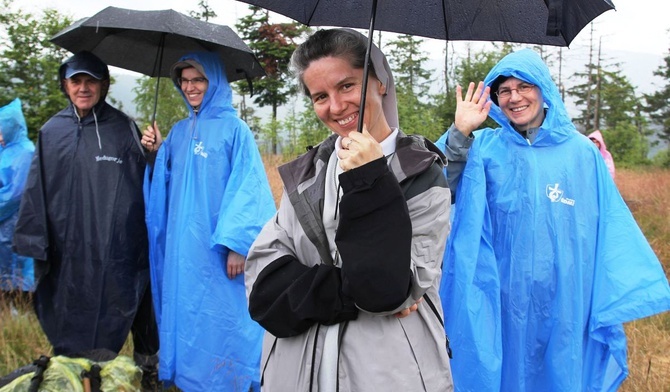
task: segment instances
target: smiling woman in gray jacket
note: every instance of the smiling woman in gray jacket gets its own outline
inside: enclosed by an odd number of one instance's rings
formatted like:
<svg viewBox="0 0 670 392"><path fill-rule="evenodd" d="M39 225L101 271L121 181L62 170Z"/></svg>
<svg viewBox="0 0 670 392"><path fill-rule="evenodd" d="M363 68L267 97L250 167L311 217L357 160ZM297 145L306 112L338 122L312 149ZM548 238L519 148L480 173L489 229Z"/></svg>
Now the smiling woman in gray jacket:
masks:
<svg viewBox="0 0 670 392"><path fill-rule="evenodd" d="M378 48L373 48L362 133L356 131L363 81L363 61L367 44L364 36L350 29L319 30L297 49L292 58L292 65L317 115L335 133L299 158L279 168L285 190L278 212L266 225L252 247L244 269L251 316L266 329L261 366L263 391L451 391L453 387L437 286L441 275L441 261L449 226L450 193L442 172L444 157L432 144L421 137L406 136L398 128L394 86L388 64Z"/></svg>

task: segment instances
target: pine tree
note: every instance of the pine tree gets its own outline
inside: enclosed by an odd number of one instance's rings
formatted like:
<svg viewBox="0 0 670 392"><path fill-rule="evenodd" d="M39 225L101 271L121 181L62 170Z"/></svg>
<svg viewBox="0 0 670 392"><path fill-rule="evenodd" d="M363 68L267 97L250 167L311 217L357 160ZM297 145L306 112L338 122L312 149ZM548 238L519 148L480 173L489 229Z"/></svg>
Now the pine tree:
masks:
<svg viewBox="0 0 670 392"><path fill-rule="evenodd" d="M665 85L658 91L652 94L644 95L646 103L644 110L649 115L652 122L660 127L657 133L658 138L670 143L670 51L664 59L664 64L660 66L654 73L654 75L663 78Z"/></svg>
<svg viewBox="0 0 670 392"><path fill-rule="evenodd" d="M58 70L63 60L72 54L48 41L52 36L71 24L71 19L52 9L45 9L40 17L21 11L12 11L12 0L4 0L0 5L0 69L0 105L4 105L15 98L21 98L30 138L36 140L37 132L48 119L66 106L68 101L64 94L60 89Z"/></svg>
<svg viewBox="0 0 670 392"><path fill-rule="evenodd" d="M430 71L426 70L424 66L428 59L426 53L421 50L420 46L424 40L409 35L401 35L388 43L390 64L393 72L398 105L398 112L401 130L409 134L420 134L431 140L436 140L444 130L444 126L433 105L428 102L433 101L429 91L432 80Z"/></svg>
<svg viewBox="0 0 670 392"><path fill-rule="evenodd" d="M251 13L238 21L236 28L243 39L255 53L259 61L264 68L267 76L255 81L253 85L254 95L253 102L261 107L268 106L272 108L272 115L271 124L277 124L277 111L280 106L288 103L289 98L297 93L296 84L292 82L288 69L290 58L297 45L296 40L300 39L309 29L305 26L295 23L270 23L268 11L260 7L250 6ZM271 139L272 153L278 153L279 134L277 126L271 126L266 129L266 135ZM238 84L237 89L244 94L250 92L247 85Z"/></svg>
<svg viewBox="0 0 670 392"><path fill-rule="evenodd" d="M442 95L435 97L437 101L437 114L439 115L446 127L448 127L453 123L456 109L456 86L461 85L463 95L466 91L470 82L474 82L476 84L480 81L484 81L492 67L500 61L504 56L512 51L514 46L510 44L504 44L496 50L489 50L483 49L475 53L471 53L469 47L465 57L457 59L456 58L452 77L447 90L451 92L447 95ZM489 117L480 127L497 127L498 125L492 120Z"/></svg>
<svg viewBox="0 0 670 392"><path fill-rule="evenodd" d="M136 120L139 127L143 129L150 124L154 113L154 107L156 107L155 120L164 137L176 122L188 116L188 111L183 97L170 78L161 78L159 84L156 77L141 76L137 81L132 91L136 94L133 103L135 103L138 118ZM159 89L158 95L156 98L156 90L157 84Z"/></svg>
<svg viewBox="0 0 670 392"><path fill-rule="evenodd" d="M624 74L623 75L618 64L608 65L586 64L586 71L574 74L574 78L583 79L581 83L574 85L567 93L574 98L574 102L580 108L579 115L573 119L583 133L588 133L601 128L610 128L622 123L629 123L634 124L639 120L636 116L636 107L639 99L635 94L635 89Z"/></svg>
<svg viewBox="0 0 670 392"><path fill-rule="evenodd" d="M635 89L621 70L619 64L604 64L599 51L596 61L585 65L586 71L574 74L576 78L582 79L582 83L573 86L569 91L579 109L579 115L573 119L577 127L581 132L587 134L597 130L601 131L615 162L620 166L630 166L648 163L646 156L649 151L649 144L648 137L651 132L641 114L640 98L636 96Z"/></svg>

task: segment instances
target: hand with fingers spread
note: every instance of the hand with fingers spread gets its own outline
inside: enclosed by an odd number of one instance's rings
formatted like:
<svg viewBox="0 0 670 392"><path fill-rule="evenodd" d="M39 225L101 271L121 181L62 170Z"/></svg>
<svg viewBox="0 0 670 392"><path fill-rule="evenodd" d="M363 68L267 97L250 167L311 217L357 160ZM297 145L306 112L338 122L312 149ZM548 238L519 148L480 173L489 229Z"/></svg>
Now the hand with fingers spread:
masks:
<svg viewBox="0 0 670 392"><path fill-rule="evenodd" d="M342 138L342 149L339 150L338 155L340 159L340 167L346 171L359 167L384 156L381 146L371 135L364 124L362 132L350 132L347 137Z"/></svg>
<svg viewBox="0 0 670 392"><path fill-rule="evenodd" d="M142 135L141 144L150 152L154 152L158 150L163 141L162 136L156 122L154 122L153 126L149 125Z"/></svg>
<svg viewBox="0 0 670 392"><path fill-rule="evenodd" d="M467 137L485 121L491 108L492 102L487 100L490 94L490 87L486 86L480 81L475 91L475 86L474 82L470 82L464 99L462 93L462 88L459 84L456 89L456 95L457 103L454 126Z"/></svg>

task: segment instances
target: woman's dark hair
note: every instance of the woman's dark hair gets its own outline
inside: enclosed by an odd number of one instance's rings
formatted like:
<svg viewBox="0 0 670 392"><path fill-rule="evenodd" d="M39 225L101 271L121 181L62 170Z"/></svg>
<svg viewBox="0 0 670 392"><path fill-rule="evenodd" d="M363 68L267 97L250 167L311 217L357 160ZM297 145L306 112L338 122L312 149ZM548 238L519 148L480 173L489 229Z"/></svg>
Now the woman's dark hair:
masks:
<svg viewBox="0 0 670 392"><path fill-rule="evenodd" d="M500 85L508 79L510 78L510 76L506 76L500 75L502 76L499 76L491 83L490 90L491 91L490 96L491 99L495 105L499 106L497 93Z"/></svg>
<svg viewBox="0 0 670 392"><path fill-rule="evenodd" d="M347 59L353 68L358 69L363 69L367 47L367 40L362 34L350 29L330 29L326 30L320 30L311 35L307 40L297 47L292 55L290 65L292 72L297 78L305 94L309 97L310 93L305 84L303 78L305 71L313 61L329 56ZM372 76L376 77L372 65L369 69Z"/></svg>

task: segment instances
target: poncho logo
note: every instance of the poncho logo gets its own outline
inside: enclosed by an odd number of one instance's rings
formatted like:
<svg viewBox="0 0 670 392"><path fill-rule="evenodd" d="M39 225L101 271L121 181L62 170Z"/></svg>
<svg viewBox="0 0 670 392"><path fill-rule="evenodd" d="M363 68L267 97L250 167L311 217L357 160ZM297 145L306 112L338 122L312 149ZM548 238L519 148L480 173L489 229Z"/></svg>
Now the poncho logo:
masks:
<svg viewBox="0 0 670 392"><path fill-rule="evenodd" d="M559 202L567 205L574 206L575 202L574 199L563 197L564 191L561 189L559 189L559 184L558 183L554 184L548 184L546 187L546 196L550 199L552 203Z"/></svg>
<svg viewBox="0 0 670 392"><path fill-rule="evenodd" d="M96 162L105 161L113 162L118 164L122 164L123 162L124 161L120 158L103 155L103 156L95 156Z"/></svg>
<svg viewBox="0 0 670 392"><path fill-rule="evenodd" d="M209 154L204 151L204 146L202 140L195 145L194 151L193 149L194 155L198 155L204 157L202 158L207 158Z"/></svg>

